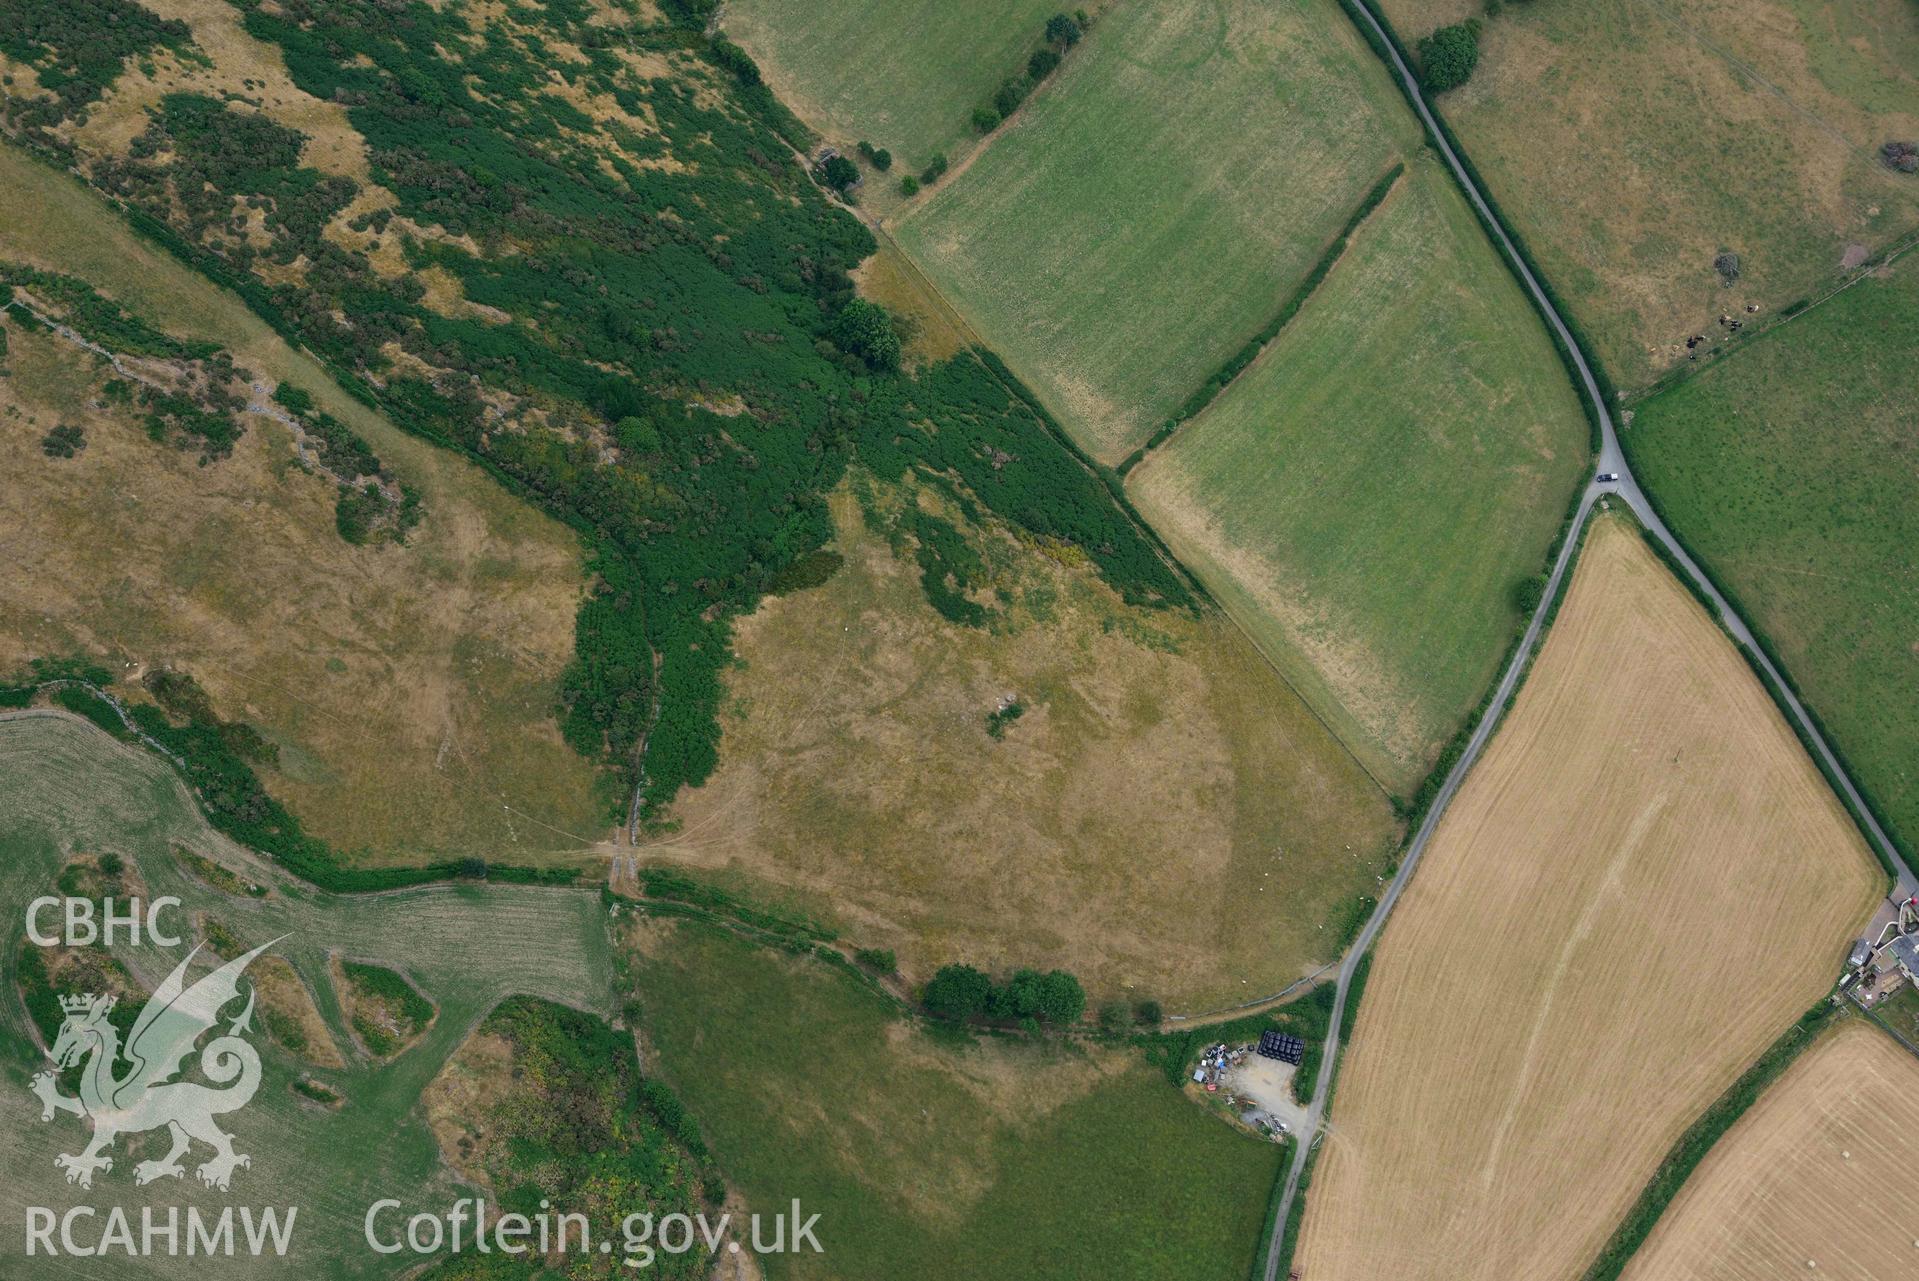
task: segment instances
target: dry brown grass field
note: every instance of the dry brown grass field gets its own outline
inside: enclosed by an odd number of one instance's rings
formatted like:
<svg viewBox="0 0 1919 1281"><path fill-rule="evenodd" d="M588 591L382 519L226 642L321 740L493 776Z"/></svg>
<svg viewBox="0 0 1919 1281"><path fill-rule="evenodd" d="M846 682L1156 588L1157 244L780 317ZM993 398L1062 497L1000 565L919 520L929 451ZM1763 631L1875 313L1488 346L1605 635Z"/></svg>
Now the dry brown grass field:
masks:
<svg viewBox="0 0 1919 1281"><path fill-rule="evenodd" d="M1919 1059L1863 1020L1853 1019L1832 1030L1766 1092L1696 1170L1623 1275L1624 1281L1753 1281L1790 1275L1845 1278L1849 1281L1895 1281L1919 1270L1915 1232L1919 1208Z"/></svg>
<svg viewBox="0 0 1919 1281"><path fill-rule="evenodd" d="M1715 318L1753 301L1765 315L1833 285L1861 258L1919 227L1919 179L1882 166L1876 152L1888 139L1919 140L1919 6L1873 0L1593 0L1589 3L1512 3L1484 26L1479 65L1470 84L1440 98L1441 106L1478 168L1594 341L1618 382L1628 390L1687 360L1686 337L1704 332L1715 345L1725 336ZM1477 0L1384 0L1383 7L1407 46L1436 27L1480 12ZM1724 286L1712 265L1721 248L1740 254L1742 275L1733 287Z"/></svg>
<svg viewBox="0 0 1919 1281"><path fill-rule="evenodd" d="M1297 1264L1311 1281L1501 1281L1576 1278L1688 1124L1830 985L1850 935L1870 913L1884 883L1858 834L1733 646L1623 520L1603 516L1590 532L1569 596L1510 717L1454 802L1377 951L1306 1212Z"/></svg>
<svg viewBox="0 0 1919 1281"><path fill-rule="evenodd" d="M254 414L232 457L209 465L148 440L134 414L97 405L98 369L70 346L13 325L0 392L0 542L10 570L0 581L0 672L33 655L86 651L137 664L174 664L197 678L222 716L251 721L279 745L282 768L265 779L318 836L377 860L405 862L452 852L529 862L584 848L599 832L592 766L561 743L552 714L558 675L571 654L574 611L584 583L576 538L514 498L479 470L400 431L350 398L235 299L146 244L77 184L0 145L0 256L79 276L171 333L225 343L258 378L293 381L360 434L423 498L425 519L404 547L351 547L335 532L332 485L298 469L285 429ZM83 424L89 443L75 460L47 459L38 441L60 419Z"/></svg>
<svg viewBox="0 0 1919 1281"><path fill-rule="evenodd" d="M717 871L842 923L861 944L896 948L906 973L919 977L956 958L984 966L1061 965L1079 974L1096 995L1160 996L1178 1009L1263 996L1336 954L1361 895L1375 891L1399 828L1384 797L1226 619L1128 609L1086 569L993 529L971 533L1010 604L984 629L951 625L927 604L916 565L867 524L856 496L845 488L833 498L846 565L824 587L769 601L738 628L718 772L675 805L682 829L642 852L646 857ZM1017 695L1025 712L994 739L986 721L1005 695ZM899 501L896 489L875 486L878 501Z"/></svg>

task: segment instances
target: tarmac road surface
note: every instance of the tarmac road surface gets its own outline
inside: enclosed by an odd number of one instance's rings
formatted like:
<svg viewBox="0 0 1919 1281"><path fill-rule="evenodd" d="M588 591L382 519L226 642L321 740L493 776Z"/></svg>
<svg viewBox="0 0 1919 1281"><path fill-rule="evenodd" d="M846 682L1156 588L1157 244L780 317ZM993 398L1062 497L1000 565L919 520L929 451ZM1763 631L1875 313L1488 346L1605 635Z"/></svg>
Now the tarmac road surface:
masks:
<svg viewBox="0 0 1919 1281"><path fill-rule="evenodd" d="M1414 75L1385 32L1367 0L1353 0L1363 23L1376 34L1435 146L1569 355L1584 393L1600 423L1602 443L1594 474L1617 474L1616 481L1588 483L1567 536L1552 567L1545 592L1477 727L1405 850L1400 867L1341 963L1322 1064L1300 1143L1296 1145L1266 1251L1264 1281L1277 1281L1278 1250L1307 1160L1320 1135L1337 1058L1347 995L1358 963L1372 945L1417 866L1442 815L1492 735L1538 643L1547 616L1562 587L1586 520L1602 495L1620 499L1681 568L1699 594L1710 603L1723 626L1765 676L1877 848L1897 871L1894 898L1919 894L1918 884L1813 720L1739 615L1666 527L1636 479L1619 442L1613 420L1588 363L1552 301L1493 214L1486 199L1436 123Z"/></svg>

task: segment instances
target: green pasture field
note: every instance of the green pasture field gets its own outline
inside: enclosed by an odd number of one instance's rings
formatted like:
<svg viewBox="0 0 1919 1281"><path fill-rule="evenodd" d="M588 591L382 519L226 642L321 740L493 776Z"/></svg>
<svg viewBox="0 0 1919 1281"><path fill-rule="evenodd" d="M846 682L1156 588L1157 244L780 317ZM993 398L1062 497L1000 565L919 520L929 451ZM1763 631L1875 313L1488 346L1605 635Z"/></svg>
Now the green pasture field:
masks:
<svg viewBox="0 0 1919 1281"><path fill-rule="evenodd" d="M1136 503L1304 697L1391 792L1409 795L1490 682L1522 615L1514 599L1515 584L1538 571L1587 462L1589 429L1550 341L1436 159L1422 152L1383 204L1363 223L1323 284L1256 362L1129 477Z"/></svg>
<svg viewBox="0 0 1919 1281"><path fill-rule="evenodd" d="M1919 440L1914 434L1913 355L1919 348L1919 260L1905 258L1753 342L1744 350L1638 406L1623 438L1638 473L1673 528L1736 595L1746 617L1766 635L1856 776L1910 851L1919 840L1919 515Z"/></svg>
<svg viewBox="0 0 1919 1281"><path fill-rule="evenodd" d="M768 81L785 104L844 148L863 139L892 152L895 162L889 176L868 177L869 185L892 186L900 175L920 172L937 153L953 155L971 134L969 117L1009 77L1022 72L1028 55L1040 45L1046 20L1062 8L1058 0L973 0L965 5L935 0L884 3L877 0L737 0L724 9L725 34L754 55Z"/></svg>
<svg viewBox="0 0 1919 1281"><path fill-rule="evenodd" d="M1642 387L1662 372L1690 365L1685 339L1703 333L1715 348L1725 339L1716 318L1757 303L1762 317L1833 286L1861 260L1919 227L1919 177L1892 172L1876 156L1883 142L1919 138L1919 5L1872 0L1595 0L1591 3L1511 3L1486 23L1472 82L1439 98L1439 107L1621 388ZM1480 0L1384 0L1382 7L1407 46L1439 25L1482 12ZM1713 266L1724 249L1738 254L1741 275L1728 287Z"/></svg>
<svg viewBox="0 0 1919 1281"><path fill-rule="evenodd" d="M794 1197L819 1215L824 1255L767 1259L769 1278L1017 1277L1239 1280L1250 1272L1281 1149L1232 1130L1189 1102L1134 1050L1024 1044L932 1034L902 1020L891 1003L846 974L811 958L782 956L701 923L638 920L627 926L626 943L651 1058L695 1112L724 1169L751 1207L783 1206Z"/></svg>
<svg viewBox="0 0 1919 1281"><path fill-rule="evenodd" d="M1885 1026L1890 1028L1909 1045L1919 1045L1919 990L1908 984L1900 989L1894 996L1877 1007L1873 1014Z"/></svg>
<svg viewBox="0 0 1919 1281"><path fill-rule="evenodd" d="M907 212L897 229L900 242L1014 371L1035 390L1086 450L1111 465L1139 444L1281 307L1370 185L1420 137L1376 60L1331 0L1266 5L1248 0L1127 1L1107 11L1045 89L963 167Z"/></svg>
<svg viewBox="0 0 1919 1281"><path fill-rule="evenodd" d="M72 719L35 711L0 719L0 920L6 921L0 1011L0 1217L14 1227L0 1238L0 1274L138 1278L387 1278L413 1263L375 1255L364 1244L361 1222L371 1202L392 1195L414 1209L443 1210L465 1190L448 1173L417 1105L423 1089L476 1023L507 995L525 992L606 1015L612 979L602 908L584 892L476 885L439 887L347 898L320 893L215 835L165 764ZM136 1188L132 1165L161 1151L154 1136L116 1142L113 1167L86 1190L64 1184L53 1162L57 1153L78 1151L86 1140L86 1122L66 1114L44 1126L27 1080L47 1063L29 1030L17 983L27 902L51 891L58 868L74 852L115 853L137 868L153 896L175 894L185 902L177 925L210 908L249 946L288 934L271 952L291 961L343 1051L353 1044L327 976L330 951L400 968L439 1007L440 1016L421 1040L388 1064L355 1057L342 1070L304 1068L256 1034L265 1071L252 1104L222 1120L253 1164L236 1172L231 1193L204 1190L193 1175ZM58 1214L80 1204L125 1207L138 1227L140 1206L193 1205L214 1216L226 1205L300 1207L287 1257L23 1260L26 1206L45 1206ZM226 896L186 873L169 851L176 842L272 888L266 898ZM115 955L149 988L175 964L191 943L178 949L116 947ZM304 1072L346 1100L338 1111L300 1100L291 1085Z"/></svg>

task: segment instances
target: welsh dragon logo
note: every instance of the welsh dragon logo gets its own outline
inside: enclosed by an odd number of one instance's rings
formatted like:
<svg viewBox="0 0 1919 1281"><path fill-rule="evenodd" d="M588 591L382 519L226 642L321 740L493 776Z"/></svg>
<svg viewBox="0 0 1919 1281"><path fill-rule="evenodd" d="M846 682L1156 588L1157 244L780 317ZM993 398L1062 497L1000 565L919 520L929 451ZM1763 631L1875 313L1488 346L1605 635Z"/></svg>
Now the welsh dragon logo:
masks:
<svg viewBox="0 0 1919 1281"><path fill-rule="evenodd" d="M259 1087L261 1067L258 1053L243 1037L250 1031L256 993L250 983L244 1008L199 1052L199 1072L221 1089L174 1078L202 1035L216 1027L221 1010L239 996L239 977L276 939L224 964L188 987L184 977L198 946L161 983L136 1018L124 1045L108 1018L116 997L91 995L60 998L65 1019L49 1055L60 1070L85 1059L77 1097L60 1093L55 1069L35 1075L30 1087L43 1103L43 1123L66 1111L91 1120L93 1137L81 1153L55 1157L68 1182L91 1188L94 1172L113 1168L108 1150L117 1136L167 1128L172 1146L162 1159L141 1161L134 1169L137 1185L185 1174L180 1161L195 1140L212 1147L215 1155L196 1169L197 1176L206 1186L226 1190L235 1169L250 1165L250 1158L234 1150L232 1137L218 1128L213 1118L245 1107Z"/></svg>

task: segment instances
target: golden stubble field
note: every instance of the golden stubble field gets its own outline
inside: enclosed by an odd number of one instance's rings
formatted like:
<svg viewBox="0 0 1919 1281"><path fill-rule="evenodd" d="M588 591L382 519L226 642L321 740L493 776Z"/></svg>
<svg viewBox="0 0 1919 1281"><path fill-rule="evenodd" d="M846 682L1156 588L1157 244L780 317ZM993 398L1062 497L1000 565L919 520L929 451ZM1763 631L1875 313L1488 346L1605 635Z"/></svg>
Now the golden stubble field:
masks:
<svg viewBox="0 0 1919 1281"><path fill-rule="evenodd" d="M1734 648L1623 520L1602 516L1591 530L1568 598L1513 712L1449 812L1381 943L1339 1086L1328 1139L1311 1191L1297 1262L1312 1281L1391 1277L1396 1281L1548 1281L1579 1276L1685 1126L1830 986L1847 941L1884 888L1880 873L1849 821Z"/></svg>
<svg viewBox="0 0 1919 1281"><path fill-rule="evenodd" d="M1849 1281L1896 1281L1919 1272L1919 1177L1919 1060L1869 1024L1855 1018L1830 1032L1771 1087L1701 1164L1626 1271L1623 1281L1743 1281L1791 1275L1845 1278Z"/></svg>
<svg viewBox="0 0 1919 1281"><path fill-rule="evenodd" d="M863 945L893 948L910 978L957 959L988 968L1063 966L1079 975L1095 996L1159 997L1177 1011L1266 996L1340 951L1343 925L1359 918L1359 895L1375 893L1400 829L1384 796L1224 617L1128 608L1071 554L1018 541L998 525L968 530L1006 599L986 628L950 624L927 603L910 548L897 553L861 509L857 477L832 497L845 566L824 587L770 600L738 627L717 772L675 803L680 829L642 851L642 857L705 869L838 921ZM1011 694L1024 710L994 738L986 718ZM899 502L899 487L874 485L874 502Z"/></svg>

